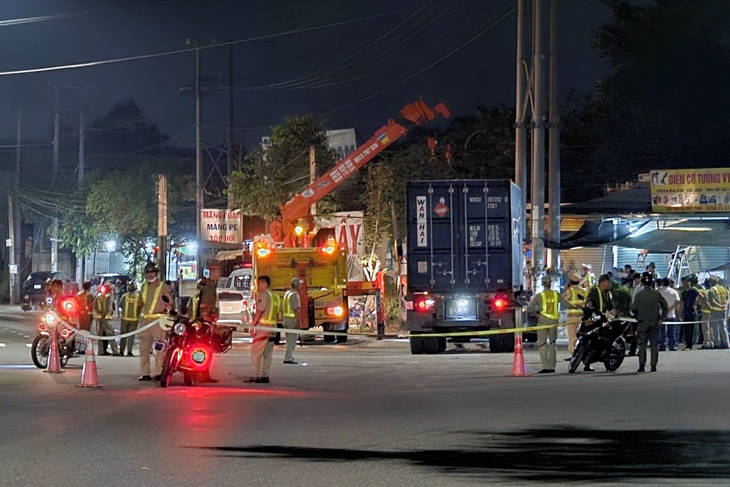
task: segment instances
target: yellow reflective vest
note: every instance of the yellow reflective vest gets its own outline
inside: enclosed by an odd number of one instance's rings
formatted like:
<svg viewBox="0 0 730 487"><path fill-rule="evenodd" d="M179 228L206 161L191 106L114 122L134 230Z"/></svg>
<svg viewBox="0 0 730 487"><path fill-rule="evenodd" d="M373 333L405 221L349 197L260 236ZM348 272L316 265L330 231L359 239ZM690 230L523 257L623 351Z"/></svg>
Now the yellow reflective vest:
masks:
<svg viewBox="0 0 730 487"><path fill-rule="evenodd" d="M141 294L143 303L142 314L143 318L153 319L160 318L162 314L154 313L154 311L160 299L164 285L165 284L159 281L154 293L153 298L150 302L147 302L148 292L148 282L146 281L142 284Z"/></svg>
<svg viewBox="0 0 730 487"><path fill-rule="evenodd" d="M139 295L136 291L126 293L122 298L121 302L122 306L122 320L127 321L137 321L139 318L139 313L140 309L139 304L140 299Z"/></svg>
<svg viewBox="0 0 730 487"><path fill-rule="evenodd" d="M278 323L278 316L280 308L280 298L274 293L268 290L264 291L268 294L268 308L265 316L262 316L260 320L262 324L274 326Z"/></svg>
<svg viewBox="0 0 730 487"><path fill-rule="evenodd" d="M295 291L289 290L284 294L283 301L283 317L294 318L297 316L292 308L290 299L293 295L297 294Z"/></svg>
<svg viewBox="0 0 730 487"><path fill-rule="evenodd" d="M560 295L557 291L551 290L544 290L541 294L541 307L540 314L548 319L554 320L559 318L559 309Z"/></svg>

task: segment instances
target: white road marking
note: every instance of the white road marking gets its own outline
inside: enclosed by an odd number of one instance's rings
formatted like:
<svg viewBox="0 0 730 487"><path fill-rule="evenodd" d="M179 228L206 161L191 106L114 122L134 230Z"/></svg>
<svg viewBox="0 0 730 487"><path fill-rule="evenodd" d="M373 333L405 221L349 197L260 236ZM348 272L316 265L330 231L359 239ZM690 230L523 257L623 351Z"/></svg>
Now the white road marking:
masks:
<svg viewBox="0 0 730 487"><path fill-rule="evenodd" d="M0 343L0 348L6 347L6 344L4 343Z"/></svg>
<svg viewBox="0 0 730 487"><path fill-rule="evenodd" d="M31 348L32 346L32 344L26 344L27 349L28 348Z"/></svg>

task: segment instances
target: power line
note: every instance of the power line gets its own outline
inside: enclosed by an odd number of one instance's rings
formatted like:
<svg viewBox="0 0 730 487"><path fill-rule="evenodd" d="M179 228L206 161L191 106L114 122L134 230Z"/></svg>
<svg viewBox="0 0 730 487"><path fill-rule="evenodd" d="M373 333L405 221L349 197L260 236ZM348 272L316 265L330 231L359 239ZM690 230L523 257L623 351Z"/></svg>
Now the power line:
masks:
<svg viewBox="0 0 730 487"><path fill-rule="evenodd" d="M361 98L355 101L331 110L321 113L320 116L324 116L335 113L373 98L401 85L407 81L419 75L437 65L473 42L488 32L516 11L516 8L512 8L500 18L459 46L432 63L403 79L393 84L370 95Z"/></svg>
<svg viewBox="0 0 730 487"><path fill-rule="evenodd" d="M392 16L395 13L389 13L358 19L350 20L276 33L257 36L214 44L205 46L186 48L175 50L156 53L80 63L33 68L0 72L0 76L13 76L27 74L58 71L76 69L127 62L150 59L193 52L197 50L206 50L245 43L276 38L348 25L365 22Z"/></svg>

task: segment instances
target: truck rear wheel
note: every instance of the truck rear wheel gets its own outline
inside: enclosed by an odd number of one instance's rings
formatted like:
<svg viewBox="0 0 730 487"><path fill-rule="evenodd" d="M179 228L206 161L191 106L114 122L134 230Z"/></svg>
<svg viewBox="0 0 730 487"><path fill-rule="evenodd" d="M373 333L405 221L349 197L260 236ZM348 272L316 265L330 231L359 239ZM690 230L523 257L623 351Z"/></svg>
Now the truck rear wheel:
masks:
<svg viewBox="0 0 730 487"><path fill-rule="evenodd" d="M491 353L503 353L505 350L505 345L504 340L502 335L493 335L489 337L489 349Z"/></svg>
<svg viewBox="0 0 730 487"><path fill-rule="evenodd" d="M427 338L422 338L424 345L424 352L427 354L437 354L441 352L440 347L439 338L435 337L431 337Z"/></svg>
<svg viewBox="0 0 730 487"><path fill-rule="evenodd" d="M422 338L410 337L409 341L410 345L411 354L415 355L419 355L424 353L424 342Z"/></svg>
<svg viewBox="0 0 730 487"><path fill-rule="evenodd" d="M503 340L504 352L507 353L514 353L515 341L515 335L513 334L504 334L506 335L502 335Z"/></svg>
<svg viewBox="0 0 730 487"><path fill-rule="evenodd" d="M442 338L438 338L438 353L442 353L446 351L447 345L447 341L445 337L440 337Z"/></svg>
<svg viewBox="0 0 730 487"><path fill-rule="evenodd" d="M336 339L336 337L331 335L324 335L323 337L325 342L328 343L334 343Z"/></svg>

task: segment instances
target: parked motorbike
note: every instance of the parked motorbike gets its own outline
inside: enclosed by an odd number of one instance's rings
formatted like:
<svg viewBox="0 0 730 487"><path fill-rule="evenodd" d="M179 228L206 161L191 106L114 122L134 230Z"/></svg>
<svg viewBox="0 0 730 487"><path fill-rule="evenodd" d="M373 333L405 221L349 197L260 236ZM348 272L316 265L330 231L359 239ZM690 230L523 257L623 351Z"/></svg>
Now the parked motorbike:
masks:
<svg viewBox="0 0 730 487"><path fill-rule="evenodd" d="M592 318L593 325L581 325L578 331L578 337L575 348L569 363L569 373L574 373L582 361L587 367L593 363L602 362L606 370L612 372L617 370L623 362L627 346L627 337L631 332L631 324L636 321L631 318L619 317L610 319L602 314L594 314Z"/></svg>
<svg viewBox="0 0 730 487"><path fill-rule="evenodd" d="M162 320L172 323L166 327L163 323L163 328L170 328L164 345L165 355L160 382L160 386L164 388L169 386L174 372L182 372L184 383L188 386L193 386L202 379L208 377L214 353L225 353L232 348L232 333L237 328L229 326L217 326L214 321L202 319L190 320L183 316L179 316L174 311Z"/></svg>
<svg viewBox="0 0 730 487"><path fill-rule="evenodd" d="M76 343L76 334L68 322L69 317L74 316L77 311L78 304L73 297L61 299L57 311L50 307L41 316L37 328L37 335L32 342L30 351L32 360L35 366L42 369L47 368L50 348L52 344L51 333L55 331L58 335L58 350L61 366L65 368L69 359L83 351L83 342Z"/></svg>

